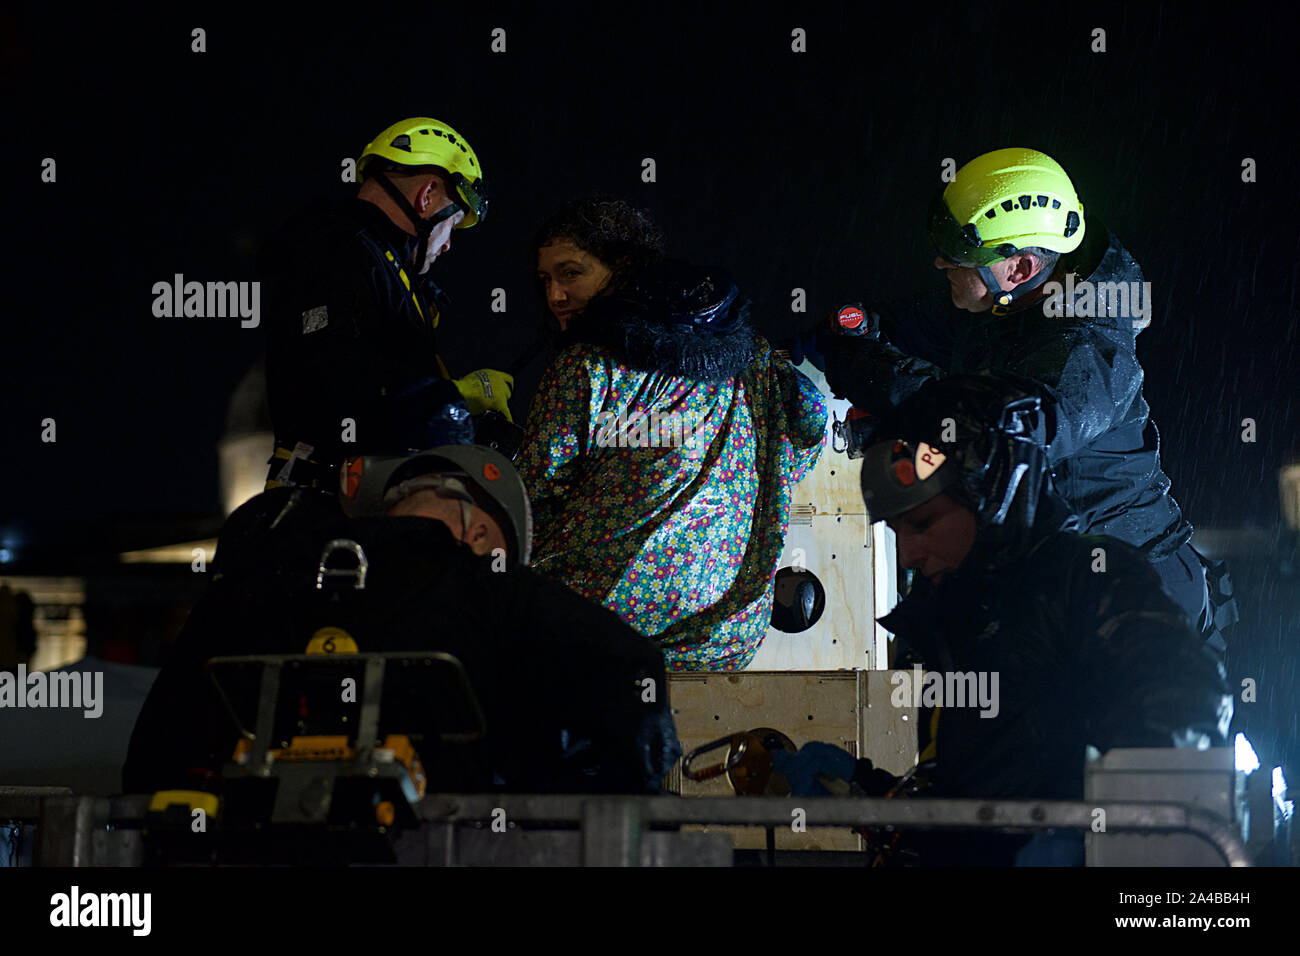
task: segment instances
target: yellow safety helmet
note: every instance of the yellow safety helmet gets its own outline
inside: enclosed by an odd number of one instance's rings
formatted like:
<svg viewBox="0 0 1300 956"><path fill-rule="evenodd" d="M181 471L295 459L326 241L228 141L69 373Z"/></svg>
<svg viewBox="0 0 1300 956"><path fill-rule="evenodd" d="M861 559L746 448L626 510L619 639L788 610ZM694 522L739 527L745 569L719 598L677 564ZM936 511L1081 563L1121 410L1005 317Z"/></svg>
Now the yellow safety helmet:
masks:
<svg viewBox="0 0 1300 956"><path fill-rule="evenodd" d="M959 169L954 180L943 189L931 209L930 234L943 257L963 265L988 265L1027 247L1038 247L1059 253L1070 253L1081 244L1085 231L1082 204L1065 170L1045 153L1025 148L1006 148L983 154Z"/></svg>
<svg viewBox="0 0 1300 956"><path fill-rule="evenodd" d="M1085 236L1084 209L1072 183L1062 166L1041 151L1025 148L1006 148L980 155L959 169L954 180L936 195L929 213L929 235L940 257L956 265L976 268L1002 308L1047 278L1043 275L1013 292L1000 289L988 266L1030 246L1062 254L1076 250Z"/></svg>
<svg viewBox="0 0 1300 956"><path fill-rule="evenodd" d="M450 126L436 119L425 117L414 117L399 121L378 134L364 149L357 164L358 182L364 182L371 157L379 157L404 166L436 166L446 171L461 201L456 206L466 214L456 229L470 228L486 216L488 202L484 189L482 170L475 152L466 140ZM387 183L387 177L376 177L383 184Z"/></svg>

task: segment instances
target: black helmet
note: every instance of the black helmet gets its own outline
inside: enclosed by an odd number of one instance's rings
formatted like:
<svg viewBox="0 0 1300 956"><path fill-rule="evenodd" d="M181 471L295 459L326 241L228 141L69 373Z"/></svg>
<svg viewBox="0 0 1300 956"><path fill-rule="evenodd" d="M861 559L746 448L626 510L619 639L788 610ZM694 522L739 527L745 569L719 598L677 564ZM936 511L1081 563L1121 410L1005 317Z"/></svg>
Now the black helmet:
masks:
<svg viewBox="0 0 1300 956"><path fill-rule="evenodd" d="M413 455L390 457L366 456L346 460L340 471L340 501L348 517L382 515L398 500L414 489L425 487L444 489L495 514L509 541L512 561L527 565L531 559L532 529L531 506L521 478L511 461L496 450L483 446L463 444L443 446Z"/></svg>
<svg viewBox="0 0 1300 956"><path fill-rule="evenodd" d="M955 500L972 511L982 525L1033 525L1045 501L1054 512L1059 510L1046 465L1046 422L1040 397L1007 376L954 376L927 384L887 414L875 434L906 436L876 443L865 452L861 479L864 497L872 521L896 516L950 489Z"/></svg>
<svg viewBox="0 0 1300 956"><path fill-rule="evenodd" d="M939 449L925 442L914 442L902 439L890 439L873 444L864 454L861 475L862 494L871 522L895 517L928 501L961 482L960 464Z"/></svg>

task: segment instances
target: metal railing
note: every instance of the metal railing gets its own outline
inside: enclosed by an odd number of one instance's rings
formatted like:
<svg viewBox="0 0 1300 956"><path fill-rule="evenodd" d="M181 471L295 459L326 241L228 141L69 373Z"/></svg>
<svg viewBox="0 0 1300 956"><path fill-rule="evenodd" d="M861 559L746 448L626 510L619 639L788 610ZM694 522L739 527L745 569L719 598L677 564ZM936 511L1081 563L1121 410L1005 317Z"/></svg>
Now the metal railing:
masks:
<svg viewBox="0 0 1300 956"><path fill-rule="evenodd" d="M1105 810L1105 832L1191 834L1211 844L1229 866L1252 866L1242 838L1226 819L1191 806L1177 803L1052 801L994 801L971 799L921 799L907 800L824 798L731 797L622 797L433 795L420 804L420 819L430 823L462 823L488 821L500 809L514 822L578 822L583 829L584 863L599 865L637 865L640 837L649 826L690 825L789 827L797 814L805 827L905 827L915 829L984 829L1004 832L1061 829L1092 831L1096 809Z"/></svg>
<svg viewBox="0 0 1300 956"><path fill-rule="evenodd" d="M646 859L673 860L660 851L665 839L697 837L701 834L671 832L681 826L721 826L790 827L797 819L804 827L894 827L930 830L1038 831L1068 829L1090 832L1098 808L1105 811L1106 833L1190 834L1212 845L1228 866L1251 866L1246 846L1230 822L1193 806L1175 803L1052 801L994 801L970 799L927 799L901 800L836 798L551 796L438 794L426 797L417 807L422 829L433 839L443 840L447 851L439 862L457 862L452 835L473 828L482 830L503 819L538 830L564 831L569 841L580 840L577 863L605 866L641 865ZM0 823L36 824L37 865L132 865L140 860L140 833L149 797L82 798L58 792L0 788ZM545 853L535 852L529 862L546 862ZM706 834L716 840L724 834Z"/></svg>

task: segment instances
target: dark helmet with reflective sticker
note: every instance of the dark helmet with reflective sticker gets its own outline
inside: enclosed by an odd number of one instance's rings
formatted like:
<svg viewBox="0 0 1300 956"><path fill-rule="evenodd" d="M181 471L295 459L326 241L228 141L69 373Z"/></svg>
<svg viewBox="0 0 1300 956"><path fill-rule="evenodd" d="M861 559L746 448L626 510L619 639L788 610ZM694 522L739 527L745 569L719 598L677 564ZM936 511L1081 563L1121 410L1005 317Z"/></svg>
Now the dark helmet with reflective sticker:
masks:
<svg viewBox="0 0 1300 956"><path fill-rule="evenodd" d="M864 454L861 475L862 494L871 522L893 518L923 504L960 483L961 475L959 462L930 444L899 439L891 439L873 444Z"/></svg>

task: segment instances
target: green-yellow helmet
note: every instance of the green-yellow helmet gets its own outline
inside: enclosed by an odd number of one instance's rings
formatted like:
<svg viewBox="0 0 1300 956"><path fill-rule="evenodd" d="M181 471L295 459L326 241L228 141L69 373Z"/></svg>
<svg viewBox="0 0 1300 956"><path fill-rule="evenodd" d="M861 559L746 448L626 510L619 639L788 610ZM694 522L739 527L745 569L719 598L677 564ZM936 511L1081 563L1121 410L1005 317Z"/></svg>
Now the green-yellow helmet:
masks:
<svg viewBox="0 0 1300 956"><path fill-rule="evenodd" d="M447 171L461 200L459 205L466 215L456 228L461 229L470 228L486 216L488 202L484 190L482 169L474 151L467 141L450 126L436 119L425 117L414 117L399 121L378 134L363 150L357 166L358 182L365 182L365 171L372 157L379 157L406 166L437 166Z"/></svg>
<svg viewBox="0 0 1300 956"><path fill-rule="evenodd" d="M959 169L954 180L936 197L930 213L930 235L941 256L959 265L985 267L1027 247L1037 247L1059 253L1073 252L1082 242L1085 231L1083 207L1066 172L1055 160L1040 151L1024 148L1005 148L980 155Z"/></svg>

